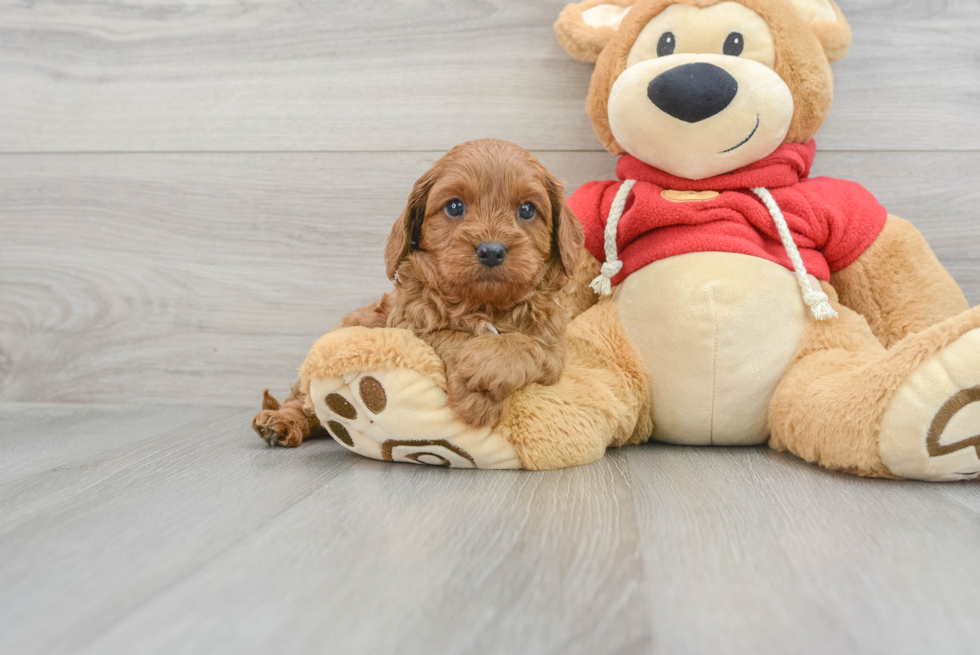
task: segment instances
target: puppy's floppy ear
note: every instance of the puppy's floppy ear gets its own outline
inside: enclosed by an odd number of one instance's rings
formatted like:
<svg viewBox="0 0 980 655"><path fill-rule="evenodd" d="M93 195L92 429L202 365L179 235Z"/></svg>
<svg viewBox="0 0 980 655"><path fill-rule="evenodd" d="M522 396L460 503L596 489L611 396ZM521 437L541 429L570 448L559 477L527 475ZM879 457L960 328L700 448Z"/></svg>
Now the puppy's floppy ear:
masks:
<svg viewBox="0 0 980 655"><path fill-rule="evenodd" d="M560 44L571 56L588 63L595 63L602 51L611 39L636 0L586 0L582 2L567 5L561 13L554 27Z"/></svg>
<svg viewBox="0 0 980 655"><path fill-rule="evenodd" d="M809 25L821 43L829 61L833 62L842 59L849 51L852 36L849 25L838 6L834 0L791 0L792 5L803 20Z"/></svg>
<svg viewBox="0 0 980 655"><path fill-rule="evenodd" d="M577 269L580 262L584 245L584 233L581 223L573 214L564 197L564 189L562 183L548 171L546 181L546 185L552 209L552 258L554 263L560 266L566 275L571 276Z"/></svg>
<svg viewBox="0 0 980 655"><path fill-rule="evenodd" d="M422 229L428 196L437 176L435 165L415 182L406 206L393 227L385 248L385 258L387 277L393 281L399 265L409 253L419 248L422 235Z"/></svg>

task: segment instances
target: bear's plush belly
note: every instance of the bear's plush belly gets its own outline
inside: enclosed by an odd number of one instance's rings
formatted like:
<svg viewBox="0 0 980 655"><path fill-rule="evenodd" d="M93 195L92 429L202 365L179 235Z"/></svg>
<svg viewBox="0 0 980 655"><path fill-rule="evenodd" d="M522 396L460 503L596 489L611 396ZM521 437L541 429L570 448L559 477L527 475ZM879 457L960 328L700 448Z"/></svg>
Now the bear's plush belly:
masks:
<svg viewBox="0 0 980 655"><path fill-rule="evenodd" d="M747 255L711 252L686 254L655 262L630 275L616 290L615 299L624 326L644 360L651 376L650 392L654 439L670 443L696 445L748 445L764 443L769 437L768 409L777 385L789 367L811 318L793 273L778 264Z"/></svg>

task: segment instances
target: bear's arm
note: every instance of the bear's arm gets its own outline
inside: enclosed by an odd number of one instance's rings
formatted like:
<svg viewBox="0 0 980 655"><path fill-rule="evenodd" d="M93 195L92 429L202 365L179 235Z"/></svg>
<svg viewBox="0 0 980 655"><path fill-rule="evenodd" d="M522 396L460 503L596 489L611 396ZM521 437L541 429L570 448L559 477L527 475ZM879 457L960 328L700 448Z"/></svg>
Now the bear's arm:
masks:
<svg viewBox="0 0 980 655"><path fill-rule="evenodd" d="M872 244L850 265L832 274L831 283L838 293L842 304L862 314L867 320L875 335L887 348L911 333L918 332L970 308L968 302L955 281L942 265L918 230L908 221L889 215L884 227Z"/></svg>

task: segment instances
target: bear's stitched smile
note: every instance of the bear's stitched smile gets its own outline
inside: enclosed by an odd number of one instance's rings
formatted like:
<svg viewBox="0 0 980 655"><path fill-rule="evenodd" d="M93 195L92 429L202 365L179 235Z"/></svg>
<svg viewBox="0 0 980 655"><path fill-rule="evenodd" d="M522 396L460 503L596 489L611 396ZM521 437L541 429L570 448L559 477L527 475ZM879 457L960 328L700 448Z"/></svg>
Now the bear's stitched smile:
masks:
<svg viewBox="0 0 980 655"><path fill-rule="evenodd" d="M754 136L757 132L761 124L761 116L757 114L757 122L754 128L748 137L735 146L726 150L721 151L719 154L725 154L736 150L744 145L750 141Z"/></svg>

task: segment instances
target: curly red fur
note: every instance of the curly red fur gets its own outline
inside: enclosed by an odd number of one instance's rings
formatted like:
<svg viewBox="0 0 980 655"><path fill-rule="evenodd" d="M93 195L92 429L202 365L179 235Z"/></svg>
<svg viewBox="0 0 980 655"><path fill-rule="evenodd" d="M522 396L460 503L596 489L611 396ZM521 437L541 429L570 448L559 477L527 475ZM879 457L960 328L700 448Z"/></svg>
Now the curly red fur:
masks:
<svg viewBox="0 0 980 655"><path fill-rule="evenodd" d="M449 404L463 420L475 426L492 425L500 416L507 398L515 391L533 383L552 384L559 379L564 365L563 336L572 311L561 291L576 270L583 252L583 230L565 202L562 184L526 150L508 142L486 139L457 145L431 167L414 185L406 207L392 230L385 250L386 269L396 288L377 302L352 312L341 325L407 328L431 345L447 364ZM482 242L502 243L507 253L502 264L491 268L481 264L475 250ZM255 425L269 442L290 445L306 436L296 428L288 439L268 439L268 425ZM451 200L461 200L467 209L464 217L453 218L444 211ZM517 216L520 206L529 201L535 209L536 216L528 221ZM277 415L275 409L261 412L267 424ZM296 399L296 388L284 407Z"/></svg>

